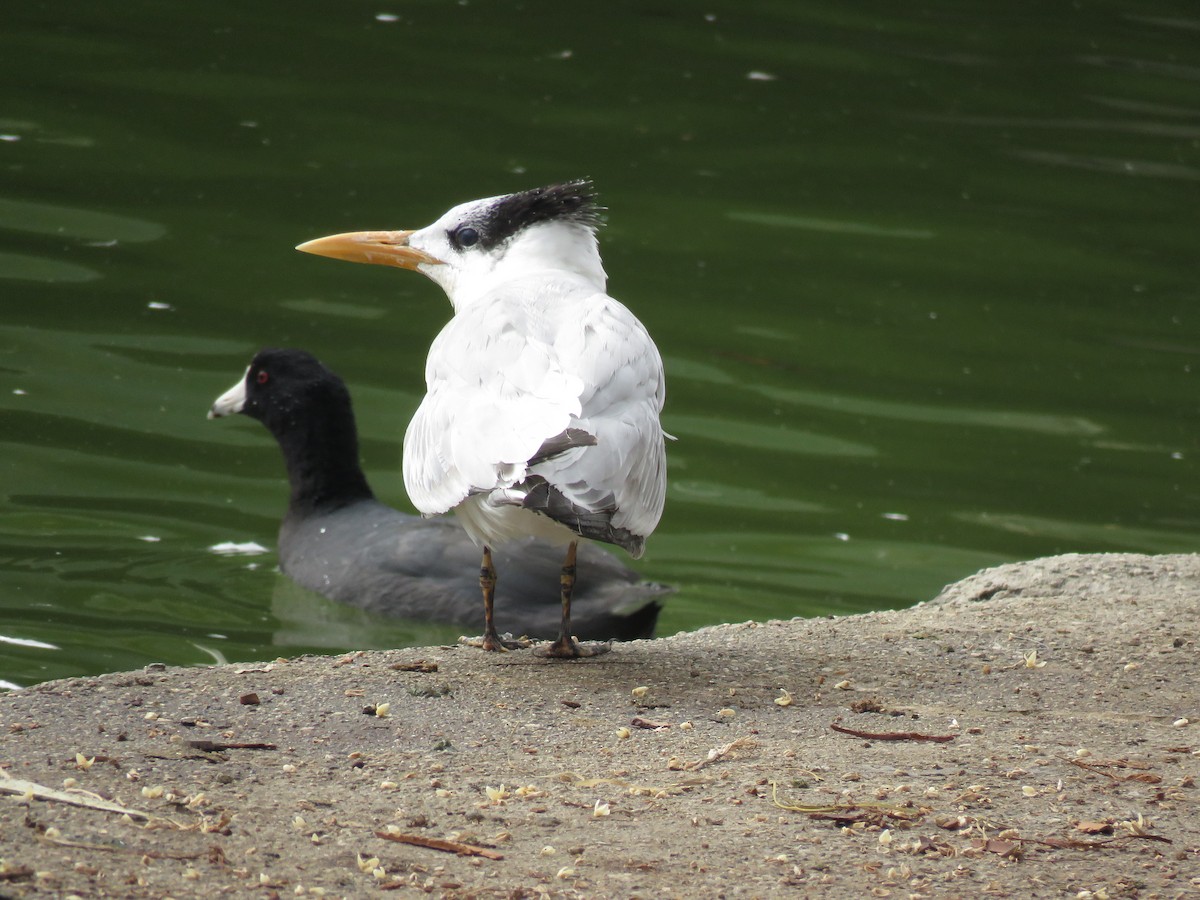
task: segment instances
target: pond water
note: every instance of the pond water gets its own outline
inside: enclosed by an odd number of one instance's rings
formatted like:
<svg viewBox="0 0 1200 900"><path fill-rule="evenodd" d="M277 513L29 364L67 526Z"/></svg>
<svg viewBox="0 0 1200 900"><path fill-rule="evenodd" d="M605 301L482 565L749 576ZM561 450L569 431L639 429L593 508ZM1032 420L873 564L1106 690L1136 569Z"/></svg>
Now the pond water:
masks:
<svg viewBox="0 0 1200 900"><path fill-rule="evenodd" d="M165 662L184 664L446 640L458 631L376 620L293 588L275 569L274 555L218 555L216 544L255 542L271 550L287 495L279 455L267 432L250 419L207 421L204 413L262 345L309 348L346 379L357 401L366 470L381 498L409 510L399 474L400 438L421 393L424 352L450 311L437 287L409 272L330 263L293 252L298 241L337 231L426 225L455 202L590 175L609 210L601 239L611 291L646 322L667 360L670 445L669 506L638 571L679 587L660 619L661 635L718 622L906 606L989 564L1069 551L1193 552L1200 543L1197 365L1200 361L1200 18L1191 4L1150 1L1071 4L822 2L606 3L578 9L551 2L126 3L21 3L6 12L0 136L0 686Z"/></svg>

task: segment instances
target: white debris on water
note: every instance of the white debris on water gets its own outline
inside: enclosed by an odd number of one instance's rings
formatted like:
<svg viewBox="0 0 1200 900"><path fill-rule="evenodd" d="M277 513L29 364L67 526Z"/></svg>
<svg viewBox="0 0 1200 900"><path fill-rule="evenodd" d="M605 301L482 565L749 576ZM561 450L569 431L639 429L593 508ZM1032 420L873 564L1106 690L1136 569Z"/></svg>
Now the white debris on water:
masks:
<svg viewBox="0 0 1200 900"><path fill-rule="evenodd" d="M212 545L209 549L212 553L224 556L247 555L259 555L269 552L267 548L253 541L241 543L227 541Z"/></svg>

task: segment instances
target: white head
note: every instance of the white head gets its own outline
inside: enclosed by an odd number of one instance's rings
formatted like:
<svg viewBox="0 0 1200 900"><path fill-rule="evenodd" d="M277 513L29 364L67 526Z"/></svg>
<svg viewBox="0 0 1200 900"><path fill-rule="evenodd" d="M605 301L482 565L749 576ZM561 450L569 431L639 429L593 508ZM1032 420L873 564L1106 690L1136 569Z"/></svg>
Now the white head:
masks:
<svg viewBox="0 0 1200 900"><path fill-rule="evenodd" d="M588 181L575 181L461 204L448 211L433 224L415 231L359 232L335 235L302 244L296 249L352 261L393 265L421 272L440 285L457 309L503 281L531 276L569 273L586 279L603 292L606 280L595 235L600 211Z"/></svg>

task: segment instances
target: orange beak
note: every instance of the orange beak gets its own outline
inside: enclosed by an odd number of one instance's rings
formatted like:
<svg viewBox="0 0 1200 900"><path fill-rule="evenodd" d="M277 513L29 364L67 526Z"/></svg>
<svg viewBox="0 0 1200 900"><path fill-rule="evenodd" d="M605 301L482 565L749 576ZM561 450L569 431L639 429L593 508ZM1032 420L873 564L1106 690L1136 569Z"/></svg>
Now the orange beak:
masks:
<svg viewBox="0 0 1200 900"><path fill-rule="evenodd" d="M424 264L435 265L442 264L441 260L409 245L409 238L413 231L363 231L337 234L316 239L298 245L295 249L306 253L354 262L387 265L413 270Z"/></svg>

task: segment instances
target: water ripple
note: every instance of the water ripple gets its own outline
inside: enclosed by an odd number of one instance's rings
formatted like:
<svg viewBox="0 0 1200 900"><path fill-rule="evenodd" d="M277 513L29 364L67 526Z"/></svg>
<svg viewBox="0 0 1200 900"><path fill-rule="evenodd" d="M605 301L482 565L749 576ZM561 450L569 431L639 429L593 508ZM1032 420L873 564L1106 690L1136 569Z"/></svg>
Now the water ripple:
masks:
<svg viewBox="0 0 1200 900"><path fill-rule="evenodd" d="M1061 118L1044 118L1009 116L966 116L920 115L911 117L915 121L950 125L1007 129L1021 128L1099 132L1107 134L1123 133L1192 140L1200 138L1200 127L1151 121L1108 119ZM1192 117L1200 113L1183 107L1164 107L1156 105L1142 105L1134 111L1179 117ZM1096 102L1116 106L1101 98L1096 98Z"/></svg>
<svg viewBox="0 0 1200 900"><path fill-rule="evenodd" d="M50 283L63 282L86 282L101 278L100 273L92 269L81 265L29 255L0 252L0 279L20 280Z"/></svg>
<svg viewBox="0 0 1200 900"><path fill-rule="evenodd" d="M137 243L158 240L168 232L165 226L151 221L90 210L0 197L0 228L92 242L124 242Z"/></svg>
<svg viewBox="0 0 1200 900"><path fill-rule="evenodd" d="M1078 57L1079 62L1089 65L1141 74L1149 74L1189 81L1200 81L1200 67L1175 63L1162 62L1151 60L1103 55L1086 55Z"/></svg>
<svg viewBox="0 0 1200 900"><path fill-rule="evenodd" d="M827 511L828 507L815 503L771 495L761 490L750 488L741 488L716 482L691 479L673 479L668 486L669 499L674 502L688 502L719 506L728 509L745 509L754 511L808 513Z"/></svg>
<svg viewBox="0 0 1200 900"><path fill-rule="evenodd" d="M935 232L927 229L918 229L884 226L868 223L785 214L731 211L726 216L735 221L774 227L781 227L821 232L831 234L909 239L929 239L935 237Z"/></svg>
<svg viewBox="0 0 1200 900"><path fill-rule="evenodd" d="M1057 152L1033 150L1015 150L1009 155L1028 161L1109 174L1188 180L1200 180L1200 169L1181 164Z"/></svg>
<svg viewBox="0 0 1200 900"><path fill-rule="evenodd" d="M758 386L756 390L771 399L796 405L871 417L935 424L967 425L1029 431L1048 435L1094 437L1105 432L1105 427L1081 417L999 410L981 410L973 408L914 404L795 389Z"/></svg>
<svg viewBox="0 0 1200 900"><path fill-rule="evenodd" d="M711 440L723 444L765 452L780 451L807 455L869 457L878 456L878 451L872 446L827 435L792 429L782 425L768 425L711 416L672 415L665 424L668 431L678 436L683 435Z"/></svg>
<svg viewBox="0 0 1200 900"><path fill-rule="evenodd" d="M957 513L954 518L973 524L1017 535L1055 538L1067 548L1080 547L1094 553L1096 547L1107 547L1116 550L1152 553L1193 553L1196 548L1194 537L1167 530L1128 526L1114 523L1083 522L1021 514L1001 514L985 512Z"/></svg>

